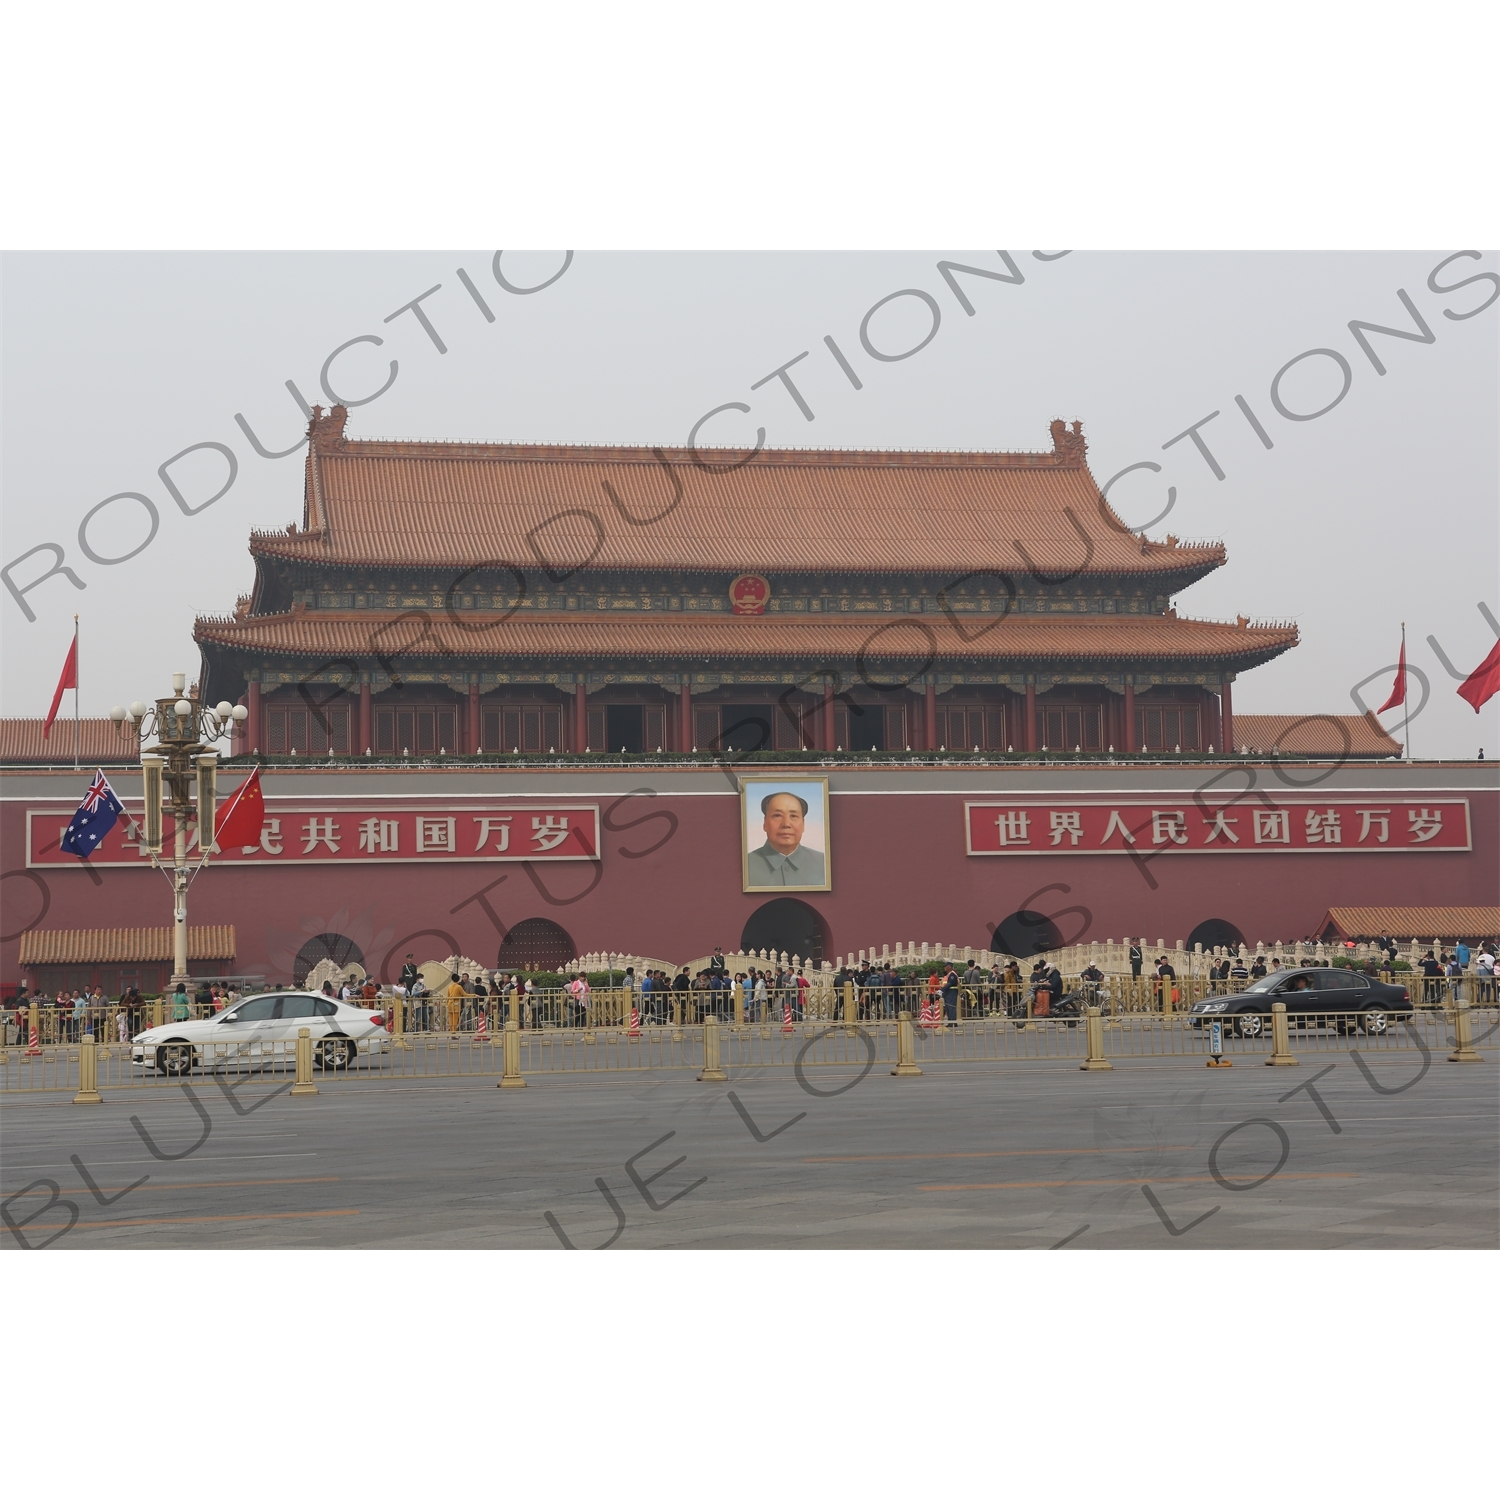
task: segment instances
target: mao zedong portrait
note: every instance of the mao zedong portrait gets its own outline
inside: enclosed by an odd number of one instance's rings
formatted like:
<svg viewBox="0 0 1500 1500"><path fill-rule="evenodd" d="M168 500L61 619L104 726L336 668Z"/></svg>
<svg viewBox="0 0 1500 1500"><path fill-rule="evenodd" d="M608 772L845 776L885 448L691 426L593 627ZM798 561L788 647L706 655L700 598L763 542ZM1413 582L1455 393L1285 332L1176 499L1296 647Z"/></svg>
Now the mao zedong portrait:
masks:
<svg viewBox="0 0 1500 1500"><path fill-rule="evenodd" d="M778 791L764 796L760 803L766 842L749 853L747 861L747 884L752 887L792 886L797 887L820 887L827 884L825 853L803 845L809 803L791 791Z"/></svg>

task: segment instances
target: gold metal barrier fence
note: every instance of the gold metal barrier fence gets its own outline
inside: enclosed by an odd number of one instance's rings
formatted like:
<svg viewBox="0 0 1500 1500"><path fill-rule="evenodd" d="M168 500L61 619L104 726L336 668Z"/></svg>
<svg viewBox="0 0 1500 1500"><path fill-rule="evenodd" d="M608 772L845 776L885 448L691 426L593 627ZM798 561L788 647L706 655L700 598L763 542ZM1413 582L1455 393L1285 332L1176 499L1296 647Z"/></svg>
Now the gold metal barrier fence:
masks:
<svg viewBox="0 0 1500 1500"><path fill-rule="evenodd" d="M1463 1006L1385 1014L1376 1024L1368 1011L1341 1015L1287 1016L1287 1047L1291 1057L1363 1053L1424 1052L1435 1058L1500 1052L1500 1009ZM564 1027L516 1032L518 1075L639 1072L668 1069L703 1071L705 1064L704 1025L656 1026ZM897 1020L847 1022L805 1017L788 1027L780 1020L718 1025L720 1067L730 1076L756 1068L886 1068L900 1063ZM485 1034L405 1033L352 1041L346 1038L309 1038L310 1066L315 1081L501 1076L504 1071L504 1023ZM217 1080L228 1088L256 1080L279 1084L295 1077L297 1041L282 1039L245 1045L201 1043L190 1048L165 1043L137 1062L131 1046L101 1041L91 1047L98 1093ZM952 1063L997 1063L1088 1058L1087 1018L1029 1018L1024 1014L956 1022L910 1020L914 1061L919 1067ZM1102 1059L1210 1057L1212 1021L1220 1021L1222 1056L1260 1062L1272 1054L1272 1016L1191 1016L1127 1012L1099 1017ZM21 1047L4 1048L0 1096L62 1091L84 1094L84 1042L40 1046L34 1056Z"/></svg>

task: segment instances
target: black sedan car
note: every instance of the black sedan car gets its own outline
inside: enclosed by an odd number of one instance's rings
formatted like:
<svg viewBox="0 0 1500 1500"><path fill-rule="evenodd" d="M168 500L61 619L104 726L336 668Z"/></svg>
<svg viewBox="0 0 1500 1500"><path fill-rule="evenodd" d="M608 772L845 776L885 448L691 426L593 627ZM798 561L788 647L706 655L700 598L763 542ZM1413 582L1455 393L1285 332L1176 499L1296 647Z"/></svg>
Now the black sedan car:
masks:
<svg viewBox="0 0 1500 1500"><path fill-rule="evenodd" d="M1390 1023L1410 1015L1414 1009L1405 987L1385 983L1351 969L1314 967L1278 971L1257 980L1240 993L1195 1002L1188 1013L1192 1025L1201 1026L1214 1019L1226 1018L1240 1036L1253 1037L1270 1028L1272 1004L1284 1002L1289 1026L1309 1028L1331 1026L1342 1032L1353 1027L1368 1034L1382 1034Z"/></svg>

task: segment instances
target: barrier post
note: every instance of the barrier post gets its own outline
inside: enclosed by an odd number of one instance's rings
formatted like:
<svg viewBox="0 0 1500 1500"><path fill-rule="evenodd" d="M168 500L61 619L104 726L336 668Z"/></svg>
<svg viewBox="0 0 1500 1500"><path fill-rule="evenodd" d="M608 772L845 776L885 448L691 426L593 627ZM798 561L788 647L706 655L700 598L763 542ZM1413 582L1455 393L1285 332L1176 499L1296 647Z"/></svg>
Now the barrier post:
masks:
<svg viewBox="0 0 1500 1500"><path fill-rule="evenodd" d="M1172 984L1164 977L1157 981L1161 990L1161 1011L1163 1015L1170 1015L1173 1009L1172 994Z"/></svg>
<svg viewBox="0 0 1500 1500"><path fill-rule="evenodd" d="M858 1024L856 988L852 981L846 981L843 990L843 1018L845 1026L852 1027Z"/></svg>
<svg viewBox="0 0 1500 1500"><path fill-rule="evenodd" d="M1470 1006L1467 997L1460 993L1454 1007L1455 1037L1455 1051L1445 1059L1450 1062L1482 1062L1483 1058L1478 1054L1473 1045Z"/></svg>
<svg viewBox="0 0 1500 1500"><path fill-rule="evenodd" d="M704 1067L697 1080L717 1082L727 1081L727 1075L721 1066L720 1049L719 1024L713 1013L705 1017L703 1028L704 1040Z"/></svg>
<svg viewBox="0 0 1500 1500"><path fill-rule="evenodd" d="M1266 1066L1298 1066L1298 1059L1291 1053L1289 1043L1289 1031L1285 1002L1272 1002L1272 1031L1273 1047L1271 1055L1266 1059Z"/></svg>
<svg viewBox="0 0 1500 1500"><path fill-rule="evenodd" d="M922 1071L915 1063L915 1053L914 1036L910 1011L900 1011L898 1018L897 1030L898 1052L897 1066L892 1070L892 1076L920 1076Z"/></svg>
<svg viewBox="0 0 1500 1500"><path fill-rule="evenodd" d="M39 1023L39 1004L34 1001L29 1004L28 1023L28 1042L26 1054L33 1056L41 1054Z"/></svg>
<svg viewBox="0 0 1500 1500"><path fill-rule="evenodd" d="M392 1019L393 1047L402 1050L410 1050L410 1044L405 1040L404 1033L405 1028L404 1024L406 1001L405 997L393 994L392 1001Z"/></svg>
<svg viewBox="0 0 1500 1500"><path fill-rule="evenodd" d="M506 1022L503 1049L503 1074L496 1087L501 1088L517 1088L526 1086L525 1079L521 1076L520 1063L520 1034L518 1019L513 1014Z"/></svg>
<svg viewBox="0 0 1500 1500"><path fill-rule="evenodd" d="M162 998L158 996L152 1003L152 1020L151 1024L153 1028L160 1028L164 1023L164 1006Z"/></svg>
<svg viewBox="0 0 1500 1500"><path fill-rule="evenodd" d="M96 1041L93 1032L85 1032L80 1048L79 1090L74 1099L74 1104L102 1104L102 1098L97 1089L97 1062Z"/></svg>
<svg viewBox="0 0 1500 1500"><path fill-rule="evenodd" d="M1087 1053L1085 1062L1079 1066L1081 1070L1112 1070L1112 1063L1105 1058L1102 1013L1098 1006L1086 1007L1086 1037Z"/></svg>
<svg viewBox="0 0 1500 1500"><path fill-rule="evenodd" d="M312 1079L313 1050L310 1029L302 1026L298 1031L295 1046L295 1081L290 1093L295 1096L316 1095L319 1091Z"/></svg>
<svg viewBox="0 0 1500 1500"><path fill-rule="evenodd" d="M744 1025L744 1002L742 986L736 981L733 986L733 1023L737 1028Z"/></svg>

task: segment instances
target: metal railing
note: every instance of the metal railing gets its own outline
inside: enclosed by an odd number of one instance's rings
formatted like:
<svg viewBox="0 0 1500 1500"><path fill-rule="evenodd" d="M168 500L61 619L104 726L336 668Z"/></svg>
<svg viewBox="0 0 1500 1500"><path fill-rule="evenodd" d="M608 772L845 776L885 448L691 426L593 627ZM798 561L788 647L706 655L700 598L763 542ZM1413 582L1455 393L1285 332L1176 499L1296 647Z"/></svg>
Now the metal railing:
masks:
<svg viewBox="0 0 1500 1500"><path fill-rule="evenodd" d="M200 1079L231 1088L256 1080L279 1084L298 1074L298 1048L306 1044L306 1071L320 1080L507 1076L518 1085L529 1075L706 1069L711 1051L719 1061L707 1077L765 1068L857 1068L1016 1062L1078 1059L1082 1063L1137 1058L1208 1058L1215 1055L1212 1026L1219 1023L1218 1053L1232 1060L1303 1054L1418 1052L1466 1057L1500 1049L1500 1009L1459 1004L1409 1012L1288 1015L1219 1016L1101 1009L1064 1019L998 1012L954 1022L929 1013L895 1019L803 1017L649 1025L580 1025L509 1029L502 1019L488 1032L394 1032L356 1041L341 1037L282 1038L255 1044L164 1042L143 1052L104 1038L4 1048L0 1095L70 1090L83 1097L114 1090L171 1086Z"/></svg>

